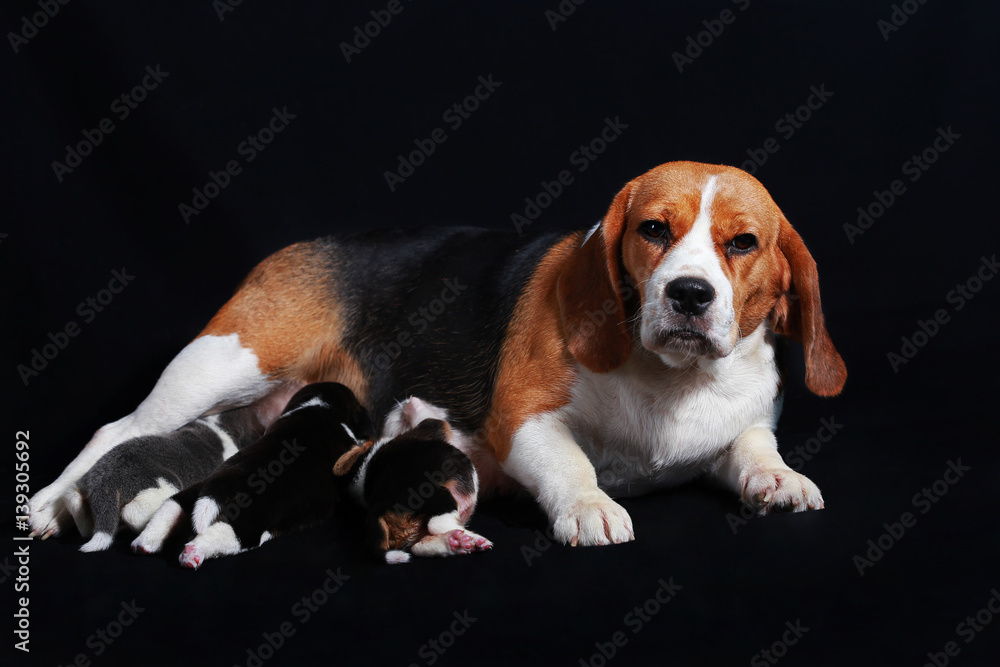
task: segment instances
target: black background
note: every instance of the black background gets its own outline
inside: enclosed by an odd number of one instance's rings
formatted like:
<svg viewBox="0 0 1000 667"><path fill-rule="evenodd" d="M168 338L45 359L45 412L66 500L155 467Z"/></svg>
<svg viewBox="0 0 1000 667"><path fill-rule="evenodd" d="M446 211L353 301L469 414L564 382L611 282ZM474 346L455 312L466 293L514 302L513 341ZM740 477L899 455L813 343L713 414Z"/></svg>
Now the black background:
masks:
<svg viewBox="0 0 1000 667"><path fill-rule="evenodd" d="M30 545L31 656L12 649L15 574L3 573L5 652L24 664L70 664L79 653L97 664L239 664L286 620L296 631L265 664L431 664L423 645L447 630L456 611L477 618L436 663L579 665L621 630L627 640L608 664L746 664L782 638L788 622L810 628L780 661L786 665L923 664L953 640L961 650L952 665L995 664L997 622L967 643L955 626L987 605L997 576L996 459L997 281L988 282L960 311L946 296L998 251L995 218L998 9L993 3L928 1L885 39L877 23L894 13L890 2L730 3L584 3L553 30L545 13L558 3L410 3L348 64L339 45L386 3L244 2L220 18L211 1L69 3L16 52L5 38L1 240L5 450L2 485L12 512L15 430L30 430L32 490L51 482L97 427L131 412L169 360L195 335L255 262L288 243L339 230L465 224L511 229L511 217L565 168L575 180L540 216L533 229L583 229L598 219L623 183L659 163L677 159L741 165L772 136L780 147L756 171L818 260L829 329L850 370L846 390L835 400L808 395L797 355L777 436L786 454L816 435L825 417L843 426L802 468L824 491L826 511L753 520L730 529L739 502L729 494L699 483L623 502L635 521L637 542L609 548L550 547L530 558L545 521L529 503L501 501L485 504L471 526L497 542L491 553L391 568L364 561L352 517L189 572L169 558L134 558L124 534L106 554L79 555L76 534ZM440 126L449 138L393 193L382 174ZM177 208L234 158L243 171L187 225ZM51 166L107 116L116 128L60 183ZM71 320L82 329L26 386L16 370ZM843 228L898 178L907 189L853 244ZM249 164L236 147L285 106L296 118ZM917 520L861 577L853 560L908 510ZM304 625L291 606L323 584L328 567L351 577ZM569 160L572 152L599 135L607 117L628 126L582 174ZM441 115L490 75L502 85L456 130ZM897 373L887 359L940 308L950 318ZM110 106L157 65L170 75L123 121ZM124 267L135 279L87 324L76 308ZM728 8L736 18L680 73L673 57ZM902 164L932 144L941 127L961 136L913 183ZM971 469L923 514L912 500L958 460ZM774 124L808 100L812 85L834 93L790 138ZM625 616L670 580L684 587L638 630ZM89 639L133 599L145 610L110 646ZM0 28L18 32L34 2L5 3ZM5 520L0 562L10 566L15 545Z"/></svg>

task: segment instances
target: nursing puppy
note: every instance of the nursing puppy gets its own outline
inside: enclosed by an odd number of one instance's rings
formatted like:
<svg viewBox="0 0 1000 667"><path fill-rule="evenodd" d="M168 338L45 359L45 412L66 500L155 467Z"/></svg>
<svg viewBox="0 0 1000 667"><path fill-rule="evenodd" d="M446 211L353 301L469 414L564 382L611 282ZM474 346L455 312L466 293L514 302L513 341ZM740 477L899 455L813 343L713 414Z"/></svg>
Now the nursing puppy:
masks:
<svg viewBox="0 0 1000 667"><path fill-rule="evenodd" d="M279 418L262 438L227 460L211 477L179 493L164 503L131 546L138 553L159 552L166 538L185 514L189 514L195 535L187 544L179 560L185 567L198 568L206 559L237 553L260 545L277 535L294 532L319 523L329 517L340 499L331 470L338 459L357 445L360 439L375 439L375 429L367 411L344 385L333 383L318 383L305 386L294 395Z"/></svg>
<svg viewBox="0 0 1000 667"><path fill-rule="evenodd" d="M457 447L466 443L466 436L449 425L446 411L416 398L410 398L396 408L387 418L383 438L375 444L360 445L343 456L334 467L334 474L348 476L352 495L367 508L366 550L389 563L405 563L413 556L451 556L492 549L493 544L488 539L464 528L476 506L479 487L478 477L472 461Z"/></svg>
<svg viewBox="0 0 1000 667"><path fill-rule="evenodd" d="M165 500L182 489L209 476L219 465L243 447L257 440L265 431L252 408L243 408L199 419L169 434L138 437L128 441L106 454L76 484L70 492L68 506L80 534L93 537L79 549L85 553L104 550L111 545L122 521L136 532L141 531L152 515Z"/></svg>

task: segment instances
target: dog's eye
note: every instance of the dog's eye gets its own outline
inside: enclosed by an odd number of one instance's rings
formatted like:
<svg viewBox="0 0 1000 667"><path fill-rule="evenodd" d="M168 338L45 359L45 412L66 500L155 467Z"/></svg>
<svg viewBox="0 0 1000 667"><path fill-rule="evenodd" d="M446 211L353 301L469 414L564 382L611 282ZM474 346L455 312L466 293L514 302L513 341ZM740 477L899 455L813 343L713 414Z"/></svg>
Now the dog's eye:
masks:
<svg viewBox="0 0 1000 667"><path fill-rule="evenodd" d="M638 228L639 233L644 237L650 240L658 241L668 239L670 235L670 231L668 226L662 222L655 220L648 220L641 222Z"/></svg>
<svg viewBox="0 0 1000 667"><path fill-rule="evenodd" d="M733 238L728 245L730 253L735 254L744 254L749 252L757 247L757 238L752 234L741 234Z"/></svg>

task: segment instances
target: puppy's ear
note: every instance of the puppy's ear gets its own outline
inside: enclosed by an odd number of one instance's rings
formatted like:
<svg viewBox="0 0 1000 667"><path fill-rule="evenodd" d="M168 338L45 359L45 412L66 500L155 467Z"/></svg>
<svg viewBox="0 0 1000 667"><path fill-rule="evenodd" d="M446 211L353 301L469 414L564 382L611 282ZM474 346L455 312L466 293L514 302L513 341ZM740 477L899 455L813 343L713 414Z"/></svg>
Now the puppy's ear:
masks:
<svg viewBox="0 0 1000 667"><path fill-rule="evenodd" d="M840 393L847 378L846 367L827 332L822 311L816 263L799 235L783 216L780 221L779 248L787 263L789 271L783 277L786 291L778 300L770 318L774 332L803 343L806 372L805 383L813 393L822 396L834 396Z"/></svg>
<svg viewBox="0 0 1000 667"><path fill-rule="evenodd" d="M622 238L625 231L628 203L634 186L630 182L617 194L598 228L573 254L558 280L557 291L564 335L572 356L590 370L596 372L609 372L625 362L632 350L632 338L626 322L627 318L622 297Z"/></svg>
<svg viewBox="0 0 1000 667"><path fill-rule="evenodd" d="M342 476L347 474L359 458L369 451L375 440L368 440L366 442L356 445L338 458L333 467L333 474L336 476Z"/></svg>

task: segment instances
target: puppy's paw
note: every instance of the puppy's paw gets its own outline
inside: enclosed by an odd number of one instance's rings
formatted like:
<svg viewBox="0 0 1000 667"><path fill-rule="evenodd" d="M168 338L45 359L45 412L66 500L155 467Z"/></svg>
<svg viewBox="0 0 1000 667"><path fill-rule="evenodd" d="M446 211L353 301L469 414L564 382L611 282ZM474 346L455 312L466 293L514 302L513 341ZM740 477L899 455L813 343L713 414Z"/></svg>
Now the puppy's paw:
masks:
<svg viewBox="0 0 1000 667"><path fill-rule="evenodd" d="M463 530L455 530L447 535L447 545L449 552L453 555L462 555L472 553L475 548L475 542L472 536Z"/></svg>
<svg viewBox="0 0 1000 667"><path fill-rule="evenodd" d="M145 554L158 553L161 549L164 542L179 521L183 512L180 506L176 501L169 499L154 513L141 533L131 544L132 551L139 554Z"/></svg>
<svg viewBox="0 0 1000 667"><path fill-rule="evenodd" d="M796 512L824 508L824 502L820 491L816 485L805 476L786 468L775 468L773 469L759 469L750 473L745 483L742 498L744 503L757 509L759 515L763 515L774 512Z"/></svg>
<svg viewBox="0 0 1000 667"><path fill-rule="evenodd" d="M195 543L188 543L179 557L179 563L184 567L192 569L198 569L206 557Z"/></svg>
<svg viewBox="0 0 1000 667"><path fill-rule="evenodd" d="M553 523L553 531L557 540L571 546L586 546L615 544L635 540L632 521L627 511L602 491L594 491L576 499L565 507L557 508Z"/></svg>
<svg viewBox="0 0 1000 667"><path fill-rule="evenodd" d="M489 539L470 531L465 531L468 536L472 538L473 542L473 551L485 551L492 550L494 545Z"/></svg>
<svg viewBox="0 0 1000 667"><path fill-rule="evenodd" d="M187 543L179 558L180 565L196 570L208 559L239 553L245 550L241 545L231 525L221 521L213 524L204 532L197 535L191 542Z"/></svg>

